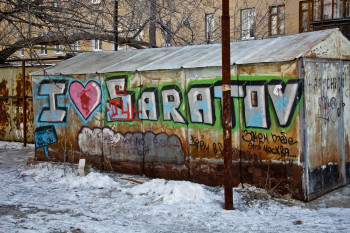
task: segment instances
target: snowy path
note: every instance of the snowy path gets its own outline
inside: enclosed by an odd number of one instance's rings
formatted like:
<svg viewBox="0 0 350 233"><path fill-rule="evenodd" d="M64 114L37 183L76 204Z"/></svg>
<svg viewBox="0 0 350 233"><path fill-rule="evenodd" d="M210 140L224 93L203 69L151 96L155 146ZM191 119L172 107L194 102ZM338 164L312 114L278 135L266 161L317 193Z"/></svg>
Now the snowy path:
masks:
<svg viewBox="0 0 350 233"><path fill-rule="evenodd" d="M12 232L349 232L350 226L350 208L306 208L302 202L288 200L289 205L284 205L270 198L268 194L254 187L234 189L234 201L236 210L230 211L223 210L223 187L211 187L183 181L168 181L161 179L152 180L142 177L117 174L92 172L84 177L77 176L77 167L70 164L41 163L34 166L24 166L28 156L33 156L33 145L28 148L22 148L21 144L0 142L0 231L5 233ZM129 178L145 183L141 184L125 182L124 178ZM349 196L344 200L349 204ZM253 200L251 196L259 197Z"/></svg>

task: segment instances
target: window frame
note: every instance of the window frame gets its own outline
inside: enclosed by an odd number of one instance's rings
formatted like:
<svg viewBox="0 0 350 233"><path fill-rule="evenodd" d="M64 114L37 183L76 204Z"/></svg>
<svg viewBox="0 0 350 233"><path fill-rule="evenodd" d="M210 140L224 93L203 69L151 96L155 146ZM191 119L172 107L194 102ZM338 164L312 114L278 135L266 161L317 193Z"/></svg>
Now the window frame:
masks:
<svg viewBox="0 0 350 233"><path fill-rule="evenodd" d="M143 39L143 31L140 31L138 35L136 37L135 35L137 31L138 33L139 29L140 27L141 29L141 25L137 24L133 24L135 25L132 25L131 30L131 37L135 37L133 38L138 41L142 41ZM118 31L122 31L122 29L118 28Z"/></svg>
<svg viewBox="0 0 350 233"><path fill-rule="evenodd" d="M24 57L24 48L23 47L19 49L18 52L18 53L20 57Z"/></svg>
<svg viewBox="0 0 350 233"><path fill-rule="evenodd" d="M70 45L71 50L76 51L80 49L80 41L78 40L73 43L71 44Z"/></svg>
<svg viewBox="0 0 350 233"><path fill-rule="evenodd" d="M54 49L56 55L57 54L63 54L62 50L61 52L62 46L60 45L54 45L55 51Z"/></svg>
<svg viewBox="0 0 350 233"><path fill-rule="evenodd" d="M209 44L214 42L215 40L214 27L215 29L215 17L214 13L208 13L210 14L205 14L205 41Z"/></svg>
<svg viewBox="0 0 350 233"><path fill-rule="evenodd" d="M40 48L38 52L39 55L47 55L47 52L46 45L39 45Z"/></svg>
<svg viewBox="0 0 350 233"><path fill-rule="evenodd" d="M163 37L164 35L164 46L167 47L171 46L172 44L172 39L171 34L167 31L168 29L171 33L171 21L169 20L165 20L163 24L164 24Z"/></svg>
<svg viewBox="0 0 350 233"><path fill-rule="evenodd" d="M244 8L246 9L241 9L241 39L244 40L255 39L256 25L256 9L254 8ZM244 11L248 12L248 17L247 21L249 26L245 29L243 28L244 24L243 20L243 12L246 12ZM252 26L250 19L253 18L253 21ZM254 31L253 32L253 33L250 32ZM248 36L249 34L249 38ZM254 35L251 35L252 34Z"/></svg>
<svg viewBox="0 0 350 233"><path fill-rule="evenodd" d="M311 31L311 27L310 24L313 18L312 13L313 15L313 0L306 0L304 1L300 1L299 4L299 33L305 32L309 32ZM303 14L304 12L308 12L307 26L307 30L305 31L302 30L303 26ZM308 4L308 8L307 10L303 10L302 7L303 4Z"/></svg>
<svg viewBox="0 0 350 233"><path fill-rule="evenodd" d="M269 9L269 35L272 36L278 36L285 35L285 5L278 5L274 6L270 6ZM284 26L282 34L280 31L280 21L281 23L280 14L280 8L283 8L283 13L284 11L283 18L283 22ZM276 34L272 34L272 17L275 16L277 17L276 24ZM276 13L272 14L273 7L274 8L276 8Z"/></svg>
<svg viewBox="0 0 350 233"><path fill-rule="evenodd" d="M325 7L325 0L312 0L312 21L323 21L340 19L349 18L350 16L350 0L342 0L341 6L340 4L339 7L341 7L341 10L338 18L335 13L335 7L337 3L337 1L335 0L330 0L332 5L331 6L331 17L326 19L325 18L324 9L325 11L324 5ZM319 3L318 11L319 11L317 15L315 12L316 10L316 6L315 2Z"/></svg>
<svg viewBox="0 0 350 233"><path fill-rule="evenodd" d="M91 3L95 5L98 4L102 3L101 2L101 0L91 0Z"/></svg>
<svg viewBox="0 0 350 233"><path fill-rule="evenodd" d="M102 51L102 41L98 39L94 39L93 41L92 39L92 50L95 51ZM97 45L99 46L96 46Z"/></svg>

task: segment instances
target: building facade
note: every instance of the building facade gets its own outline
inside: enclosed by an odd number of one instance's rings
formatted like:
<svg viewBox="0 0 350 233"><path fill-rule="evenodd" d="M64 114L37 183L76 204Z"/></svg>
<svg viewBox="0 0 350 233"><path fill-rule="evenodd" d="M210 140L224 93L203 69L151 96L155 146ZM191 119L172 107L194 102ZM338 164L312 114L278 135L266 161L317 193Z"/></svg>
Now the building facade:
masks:
<svg viewBox="0 0 350 233"><path fill-rule="evenodd" d="M21 59L31 57L30 53L35 53L37 57L44 58L65 56L66 54L84 51L107 51L115 50L113 29L118 28L118 36L124 40L120 40L118 46L119 50L133 49L135 44L146 47L157 47L180 46L199 44L221 43L221 0L204 0L172 1L164 0L142 1L118 1L118 12L114 11L116 6L114 1L93 0L77 1L53 0L41 1L42 6L49 4L52 14L58 14L72 7L81 8L82 16L91 18L91 22L97 21L91 25L93 33L99 34L99 36L81 36L74 40L69 40L56 41L52 43L32 44L30 49L21 47L14 55ZM260 1L254 0L238 0L230 2L231 30L231 41L259 39L267 38L338 27L347 38L349 38L349 23L350 17L349 0L311 0L297 1L275 0ZM39 35L57 32L59 25L53 25L55 29L47 27L34 27L34 21L30 28L23 28L24 34L32 33L33 37ZM66 30L74 34L76 29L73 25ZM20 35L16 35L12 37L13 42ZM108 32L109 37L101 35ZM31 17L28 13L27 18Z"/></svg>

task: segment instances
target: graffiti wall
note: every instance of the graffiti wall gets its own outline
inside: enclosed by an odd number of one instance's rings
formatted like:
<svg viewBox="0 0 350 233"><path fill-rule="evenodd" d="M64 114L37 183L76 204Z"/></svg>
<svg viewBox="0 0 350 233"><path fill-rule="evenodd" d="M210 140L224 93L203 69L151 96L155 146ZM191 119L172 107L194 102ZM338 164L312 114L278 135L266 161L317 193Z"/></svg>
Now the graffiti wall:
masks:
<svg viewBox="0 0 350 233"><path fill-rule="evenodd" d="M304 128L308 136L308 141L313 143L307 143L306 150L308 160L306 161L309 169L308 175L309 183L308 191L310 195L315 195L326 190L330 190L347 183L350 174L349 141L348 133L349 127L348 119L349 115L349 95L348 91L349 87L349 63L344 61L339 61L318 60L308 59L305 63L305 73L307 82L305 86L306 93L309 93L305 102L306 110L306 117L307 127Z"/></svg>
<svg viewBox="0 0 350 233"><path fill-rule="evenodd" d="M123 172L175 179L186 179L209 184L222 184L223 170L222 115L222 85L220 75L207 75L203 71L201 76L191 75L182 69L176 71L164 71L65 76L33 77L34 106L36 130L35 132L37 157L43 159L57 159L76 162L80 158L86 158L89 162L99 164L104 169ZM235 164L245 167L255 164L267 164L272 162L291 169L295 166L300 166L301 160L300 153L301 147L299 114L303 99L304 81L296 76L260 75L253 73L241 77L233 75L231 83L232 111L232 156ZM259 180L266 179L266 173L255 169L249 176L259 176ZM294 172L282 175L287 179ZM235 174L235 180L240 179L239 175Z"/></svg>

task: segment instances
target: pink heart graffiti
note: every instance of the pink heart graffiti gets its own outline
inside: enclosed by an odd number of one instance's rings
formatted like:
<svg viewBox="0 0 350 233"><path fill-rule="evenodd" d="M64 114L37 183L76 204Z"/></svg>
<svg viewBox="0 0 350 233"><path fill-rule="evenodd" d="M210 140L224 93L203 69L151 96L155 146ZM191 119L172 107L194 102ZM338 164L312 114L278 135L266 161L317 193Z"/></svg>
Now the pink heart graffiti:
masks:
<svg viewBox="0 0 350 233"><path fill-rule="evenodd" d="M90 115L98 106L101 102L101 89L100 85L96 82L91 80L85 86L85 88L81 83L77 81L73 81L70 86L69 93L72 101L75 105L78 110L84 118L86 120Z"/></svg>

